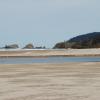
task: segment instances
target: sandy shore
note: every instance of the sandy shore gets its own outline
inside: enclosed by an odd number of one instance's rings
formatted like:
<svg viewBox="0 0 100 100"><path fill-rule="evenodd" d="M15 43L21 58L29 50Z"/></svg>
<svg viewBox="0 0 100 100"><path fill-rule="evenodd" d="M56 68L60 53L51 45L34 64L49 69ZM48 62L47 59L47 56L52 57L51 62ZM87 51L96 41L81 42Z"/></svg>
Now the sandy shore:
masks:
<svg viewBox="0 0 100 100"><path fill-rule="evenodd" d="M100 49L67 49L65 50L20 50L14 51L16 50L6 51L0 51L0 57L41 57L56 56L100 56Z"/></svg>
<svg viewBox="0 0 100 100"><path fill-rule="evenodd" d="M55 64L31 64L13 65L0 65L0 100L99 100L100 96L100 63L98 62L89 62L87 63L73 63Z"/></svg>

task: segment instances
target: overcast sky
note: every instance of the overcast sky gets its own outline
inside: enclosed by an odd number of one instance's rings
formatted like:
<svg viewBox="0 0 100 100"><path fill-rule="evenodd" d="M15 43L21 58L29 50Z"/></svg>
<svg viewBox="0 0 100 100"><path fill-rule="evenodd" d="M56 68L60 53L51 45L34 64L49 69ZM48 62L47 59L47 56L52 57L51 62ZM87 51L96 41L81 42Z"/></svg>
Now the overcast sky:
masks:
<svg viewBox="0 0 100 100"><path fill-rule="evenodd" d="M17 43L23 46L28 43L32 43L31 42L36 46L44 45L48 47L51 47L57 42L63 41L68 39L72 37L80 34L84 34L89 32L100 31L100 0L0 0L0 46L7 44Z"/></svg>

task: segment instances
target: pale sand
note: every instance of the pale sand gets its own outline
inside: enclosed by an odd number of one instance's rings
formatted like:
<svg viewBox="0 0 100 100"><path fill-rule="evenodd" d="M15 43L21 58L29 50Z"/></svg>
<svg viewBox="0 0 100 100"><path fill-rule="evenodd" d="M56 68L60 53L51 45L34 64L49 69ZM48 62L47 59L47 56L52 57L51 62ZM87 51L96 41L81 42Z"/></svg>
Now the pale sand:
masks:
<svg viewBox="0 0 100 100"><path fill-rule="evenodd" d="M55 56L100 56L100 48L95 48L97 49L73 49L59 50L25 50L11 51L0 51L0 57L40 57Z"/></svg>
<svg viewBox="0 0 100 100"><path fill-rule="evenodd" d="M55 64L31 64L13 65L0 65L0 100L99 100L100 98L100 63L98 62L89 62L87 63L73 63Z"/></svg>

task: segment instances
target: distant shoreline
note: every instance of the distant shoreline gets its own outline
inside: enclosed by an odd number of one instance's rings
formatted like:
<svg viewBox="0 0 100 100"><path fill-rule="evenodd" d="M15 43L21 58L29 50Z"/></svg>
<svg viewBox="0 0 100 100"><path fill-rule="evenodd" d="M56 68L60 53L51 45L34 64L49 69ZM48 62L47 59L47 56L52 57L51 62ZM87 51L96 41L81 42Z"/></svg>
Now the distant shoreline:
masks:
<svg viewBox="0 0 100 100"><path fill-rule="evenodd" d="M28 48L28 50L20 49L16 50L18 49L14 50L9 50L11 49L7 50L2 51L4 50L0 50L0 58L6 58L4 57L8 58L6 57L13 58L18 57L16 58L21 57L19 58L27 57L25 58L30 57L30 58L33 57L38 57L36 58L40 57L38 58L51 57L80 57L84 56L82 57L87 56L87 57L90 56L100 56L100 48L95 48L93 49L40 49L34 50L36 49L31 50L33 49L29 50Z"/></svg>

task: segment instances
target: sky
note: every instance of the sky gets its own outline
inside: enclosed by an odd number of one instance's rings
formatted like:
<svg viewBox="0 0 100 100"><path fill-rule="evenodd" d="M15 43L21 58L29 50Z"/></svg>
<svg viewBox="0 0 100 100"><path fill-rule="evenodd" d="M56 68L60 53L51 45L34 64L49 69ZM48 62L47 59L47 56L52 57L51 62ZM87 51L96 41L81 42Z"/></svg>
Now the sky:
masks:
<svg viewBox="0 0 100 100"><path fill-rule="evenodd" d="M87 33L92 32L96 32L100 31L100 0L0 0L0 47L5 45L7 44L11 44L16 43L18 44L22 47L27 44L29 43L33 43L34 46L41 46L52 47L58 42L59 42L70 39L71 38L78 35Z"/></svg>

